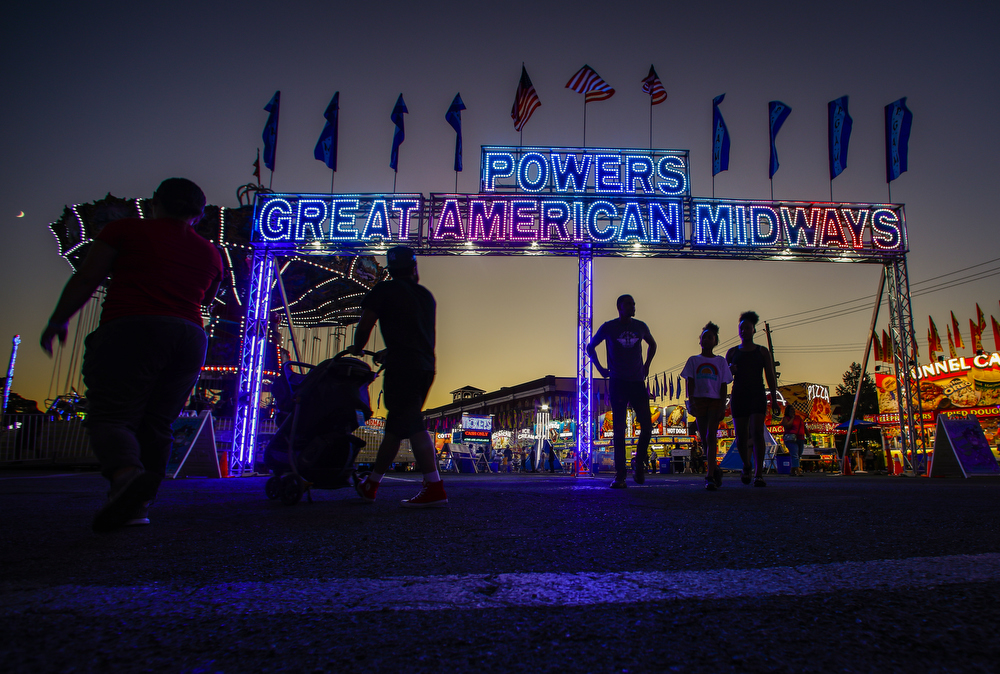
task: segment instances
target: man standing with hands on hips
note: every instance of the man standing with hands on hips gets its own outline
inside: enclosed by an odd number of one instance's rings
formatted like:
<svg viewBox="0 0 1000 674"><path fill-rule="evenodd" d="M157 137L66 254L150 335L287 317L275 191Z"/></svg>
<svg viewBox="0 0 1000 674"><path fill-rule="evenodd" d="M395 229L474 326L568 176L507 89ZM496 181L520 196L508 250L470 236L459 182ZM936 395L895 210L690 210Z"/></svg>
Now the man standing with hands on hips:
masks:
<svg viewBox="0 0 1000 674"><path fill-rule="evenodd" d="M423 488L415 497L401 501L402 506L412 508L444 507L448 501L437 466L434 442L423 421L422 408L435 375L436 303L431 293L420 284L415 253L410 247L396 246L387 251L387 266L391 279L377 283L362 302L362 314L356 327L354 343L348 350L355 355L360 355L368 341L376 322L380 324L381 332L386 345L383 391L387 415L384 438L379 448L372 473L355 487L359 495L365 502L374 502L380 482L396 457L402 439L409 438L417 466L423 475Z"/></svg>
<svg viewBox="0 0 1000 674"><path fill-rule="evenodd" d="M619 318L603 323L587 347L588 354L601 375L610 378L609 383L614 439L616 477L610 488L620 489L626 487L625 478L628 464L625 451L626 413L627 407L631 405L640 428L634 478L637 484L644 484L649 443L652 435L652 422L647 391L644 383L657 347L647 325L635 319L635 302L631 295L621 295L617 301ZM602 342L606 342L608 368L602 367L595 348ZM642 340L649 344L644 362L642 351Z"/></svg>

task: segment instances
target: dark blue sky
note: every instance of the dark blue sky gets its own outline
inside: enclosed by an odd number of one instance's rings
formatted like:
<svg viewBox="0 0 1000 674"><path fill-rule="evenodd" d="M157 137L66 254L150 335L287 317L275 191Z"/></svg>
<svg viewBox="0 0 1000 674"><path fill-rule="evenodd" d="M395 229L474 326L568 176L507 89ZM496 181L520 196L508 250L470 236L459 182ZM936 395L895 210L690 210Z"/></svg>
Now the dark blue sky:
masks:
<svg viewBox="0 0 1000 674"><path fill-rule="evenodd" d="M4 240L2 338L24 335L14 390L44 399L52 368L35 343L69 270L46 227L69 204L114 196L148 196L162 178L181 174L201 184L211 203L234 207L236 186L248 182L266 114L262 109L277 88L283 94L274 189L285 191L328 191L330 174L311 154L332 92L341 91L340 152L336 191L391 191L389 112L401 91L409 108L397 187L401 191L451 191L454 135L443 116L456 92L462 93L466 170L458 181L461 192L477 190L479 145L518 143L509 113L523 60L543 104L525 128L525 144L578 146L582 139L582 96L563 88L570 76L586 62L618 91L612 99L588 106L587 145L640 148L648 144L649 106L639 84L653 62L670 97L653 111L653 145L690 150L693 194L711 195L710 148L711 99L725 92L723 111L733 140L730 170L716 178L717 197L768 198L767 101L779 98L793 108L777 140L781 166L773 182L776 199L827 200L826 103L847 93L854 122L848 169L833 184L836 201L884 201L883 105L905 95L914 116L909 172L893 183L893 202L906 203L913 282L1000 257L992 201L1000 147L990 124L998 103L995 37L1000 11L995 3L866 2L830 4L792 2L636 3L547 2L465 3L247 3L177 2L150 8L141 3L20 4L4 13L1 65L6 94L0 139L0 226ZM432 258L422 262L422 276L439 300L439 375L429 404L441 404L453 388L468 384L490 389L548 374L571 375L575 360L576 268L573 260ZM778 325L789 314L875 293L879 267L729 262L599 260L596 265L595 324L612 317L614 296L630 291L661 346L653 370L676 369L697 347L698 328L711 318L734 338L737 312L751 307ZM870 312L775 331L784 380L836 384L851 360L861 360ZM951 309L966 325L976 303L1000 318L996 277L913 298L917 333L922 339L930 313L941 328Z"/></svg>

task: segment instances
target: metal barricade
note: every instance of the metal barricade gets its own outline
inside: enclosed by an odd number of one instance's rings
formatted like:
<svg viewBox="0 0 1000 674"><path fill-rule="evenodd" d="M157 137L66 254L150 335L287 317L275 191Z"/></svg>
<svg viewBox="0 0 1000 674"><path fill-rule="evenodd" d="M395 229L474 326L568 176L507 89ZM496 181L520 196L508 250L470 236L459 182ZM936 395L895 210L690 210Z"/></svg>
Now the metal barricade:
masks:
<svg viewBox="0 0 1000 674"><path fill-rule="evenodd" d="M90 450L88 434L79 419L64 420L50 415L36 414L9 414L4 416L3 427L0 431L0 463L36 461L79 463L97 463L97 459Z"/></svg>
<svg viewBox="0 0 1000 674"><path fill-rule="evenodd" d="M375 462L377 452L384 436L384 431L367 426L363 426L353 431L354 435L365 441L366 445L360 451L356 459L356 463L371 464ZM414 463L415 461L410 443L408 439L401 440L399 451L394 463Z"/></svg>

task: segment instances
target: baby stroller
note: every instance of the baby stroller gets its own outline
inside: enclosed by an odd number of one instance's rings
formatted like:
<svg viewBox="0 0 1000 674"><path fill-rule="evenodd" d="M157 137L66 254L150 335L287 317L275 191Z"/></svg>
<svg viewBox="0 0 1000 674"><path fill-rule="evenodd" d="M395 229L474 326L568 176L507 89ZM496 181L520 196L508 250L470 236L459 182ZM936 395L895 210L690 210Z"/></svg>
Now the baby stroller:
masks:
<svg viewBox="0 0 1000 674"><path fill-rule="evenodd" d="M297 362L287 362L283 367L283 376L276 384L276 401L280 412L287 414L264 451L264 462L273 474L264 485L268 499L279 499L287 505L295 505L305 493L311 503L311 488L334 489L351 486L357 479L353 464L365 442L350 433L372 417L368 388L377 375L368 364L345 351L315 366ZM304 375L293 372L292 367L309 370Z"/></svg>

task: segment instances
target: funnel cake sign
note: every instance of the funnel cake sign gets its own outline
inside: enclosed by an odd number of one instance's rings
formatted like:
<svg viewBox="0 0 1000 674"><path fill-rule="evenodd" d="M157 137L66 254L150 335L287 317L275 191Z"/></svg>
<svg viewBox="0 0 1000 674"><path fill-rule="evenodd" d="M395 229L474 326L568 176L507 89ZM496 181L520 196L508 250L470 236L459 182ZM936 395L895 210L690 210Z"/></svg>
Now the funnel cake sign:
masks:
<svg viewBox="0 0 1000 674"><path fill-rule="evenodd" d="M365 194L258 194L255 209L253 241L277 246L309 244L365 253L403 242L420 247L464 246L463 253L537 253L589 249L596 254L639 254L668 250L686 250L704 257L764 253L791 259L807 254L891 257L907 252L904 212L900 205L709 199L690 195L689 155L686 151L660 150L483 146L479 194Z"/></svg>

